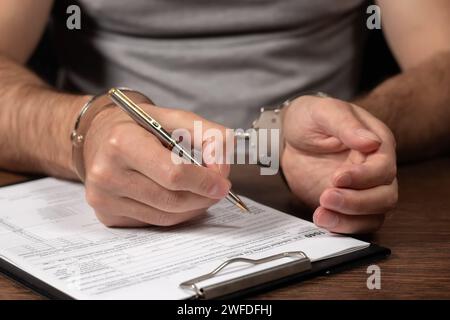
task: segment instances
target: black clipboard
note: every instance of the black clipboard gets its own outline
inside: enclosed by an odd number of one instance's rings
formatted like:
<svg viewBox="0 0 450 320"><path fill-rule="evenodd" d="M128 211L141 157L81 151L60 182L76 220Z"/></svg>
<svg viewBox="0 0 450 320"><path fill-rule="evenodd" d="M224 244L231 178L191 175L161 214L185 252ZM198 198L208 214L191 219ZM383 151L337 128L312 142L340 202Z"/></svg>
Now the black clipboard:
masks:
<svg viewBox="0 0 450 320"><path fill-rule="evenodd" d="M373 244L368 247L354 252L323 260L311 263L306 256L298 261L294 261L295 265L293 264L282 265L279 270L272 270L274 277L266 281L255 281L251 286L240 286L238 290L228 290L226 284L219 288L217 286L214 288L215 292L221 291L223 294L211 297L215 299L229 299L246 297L250 295L265 292L289 284L301 282L316 276L327 275L339 272L361 264L365 264L388 257L391 253L390 249ZM10 279L21 284L35 292L49 299L70 300L74 298L27 272L21 269L4 259L0 258L0 272ZM212 298L205 292L195 295L193 299L207 299ZM280 270L286 270L288 265L291 267L290 273L284 275ZM205 289L204 288L199 289L200 293Z"/></svg>
<svg viewBox="0 0 450 320"><path fill-rule="evenodd" d="M179 287L190 288L195 293L193 299L230 299L246 297L251 295L268 291L289 284L298 283L317 276L333 274L356 266L387 258L391 253L390 249L375 244L371 244L366 248L335 257L313 262L302 252L285 252L258 260L252 260L244 258L233 259L224 263L208 274L183 282ZM253 264L257 264L278 259L285 257L298 257L289 263L258 273L254 273L244 277L238 278L206 288L200 288L196 286L196 281L214 277L214 272L220 270L230 264L244 260ZM73 300L74 298L49 284L16 266L0 256L0 272L8 278L23 285L38 294L50 299L67 300Z"/></svg>

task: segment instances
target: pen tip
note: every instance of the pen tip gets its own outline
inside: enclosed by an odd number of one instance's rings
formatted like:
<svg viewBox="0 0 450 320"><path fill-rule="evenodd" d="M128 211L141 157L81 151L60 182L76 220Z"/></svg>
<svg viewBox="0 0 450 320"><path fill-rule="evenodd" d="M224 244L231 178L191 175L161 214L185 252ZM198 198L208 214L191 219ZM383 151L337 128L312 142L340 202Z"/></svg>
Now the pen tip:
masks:
<svg viewBox="0 0 450 320"><path fill-rule="evenodd" d="M239 197L239 196L230 191L228 195L227 199L236 206L239 207L242 212L245 212L250 213L250 211L249 209Z"/></svg>
<svg viewBox="0 0 450 320"><path fill-rule="evenodd" d="M237 203L239 207L241 210L242 211L248 213L250 213L250 211L248 207L241 201L242 202Z"/></svg>

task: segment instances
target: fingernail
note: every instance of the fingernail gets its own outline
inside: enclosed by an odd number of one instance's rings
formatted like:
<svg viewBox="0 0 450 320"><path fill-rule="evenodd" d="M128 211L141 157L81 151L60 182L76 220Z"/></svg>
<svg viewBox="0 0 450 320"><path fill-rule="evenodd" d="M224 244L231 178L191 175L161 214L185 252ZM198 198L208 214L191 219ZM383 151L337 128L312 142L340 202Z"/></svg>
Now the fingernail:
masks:
<svg viewBox="0 0 450 320"><path fill-rule="evenodd" d="M370 131L365 129L357 129L355 132L355 134L362 138L371 140L376 142L381 143L381 141L379 137Z"/></svg>
<svg viewBox="0 0 450 320"><path fill-rule="evenodd" d="M334 209L338 209L342 207L344 200L344 199L341 193L337 191L331 191L326 195L324 203L325 205Z"/></svg>
<svg viewBox="0 0 450 320"><path fill-rule="evenodd" d="M338 176L335 181L335 185L339 187L347 187L351 185L352 181L351 175L349 173L345 173Z"/></svg>
<svg viewBox="0 0 450 320"><path fill-rule="evenodd" d="M338 215L331 213L327 211L321 210L317 218L316 224L321 227L328 228L333 228L337 226L339 222L339 218Z"/></svg>

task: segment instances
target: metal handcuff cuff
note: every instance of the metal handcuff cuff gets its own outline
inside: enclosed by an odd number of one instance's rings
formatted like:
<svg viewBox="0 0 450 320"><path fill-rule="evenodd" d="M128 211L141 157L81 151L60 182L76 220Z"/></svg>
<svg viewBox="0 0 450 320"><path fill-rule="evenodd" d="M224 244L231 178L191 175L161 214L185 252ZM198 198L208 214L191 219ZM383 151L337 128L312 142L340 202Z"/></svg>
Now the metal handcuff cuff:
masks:
<svg viewBox="0 0 450 320"><path fill-rule="evenodd" d="M74 129L71 133L72 151L72 161L75 171L82 182L86 181L85 180L84 149L85 140L92 122L97 115L104 110L116 106L111 100L106 93L101 94L93 97L84 105L79 114L75 123ZM145 95L137 91L125 88L119 88L137 103L142 103L153 104L153 102Z"/></svg>
<svg viewBox="0 0 450 320"><path fill-rule="evenodd" d="M259 117L252 122L252 129L257 131L261 129L272 130L274 129L279 130L279 138L278 145L279 149L278 155L283 150L284 144L282 121L283 109L287 108L294 100L302 96L309 95L324 98L329 97L328 94L321 92L304 92L288 99L274 108L268 109L264 107L261 108ZM251 135L248 131L244 132L238 130L235 134L236 139L245 139L249 145L248 151L258 147L258 142L254 143L249 142ZM268 166L270 165L265 158L266 155L260 154L258 164L262 166ZM268 139L267 153L272 155L272 147L270 141L272 139Z"/></svg>
<svg viewBox="0 0 450 320"><path fill-rule="evenodd" d="M71 133L72 151L72 163L77 174L81 181L85 182L84 145L87 134L92 122L97 115L104 110L115 106L106 93L92 97L82 108L76 120L74 128ZM269 130L274 129L279 130L279 147L283 145L282 120L282 109L290 105L292 101L301 96L308 95L312 95L320 97L328 97L327 94L320 92L306 92L286 100L281 104L271 110L267 110L261 107L259 117L253 122L252 127L254 130L265 129ZM137 103L141 103L154 104L152 100L138 91L126 88L119 89ZM250 138L250 132L236 131L235 135L236 139L244 139L248 142ZM263 166L268 166L263 157L257 162ZM270 142L267 149L268 154L272 154ZM257 147L257 143L254 145L250 145L249 149Z"/></svg>

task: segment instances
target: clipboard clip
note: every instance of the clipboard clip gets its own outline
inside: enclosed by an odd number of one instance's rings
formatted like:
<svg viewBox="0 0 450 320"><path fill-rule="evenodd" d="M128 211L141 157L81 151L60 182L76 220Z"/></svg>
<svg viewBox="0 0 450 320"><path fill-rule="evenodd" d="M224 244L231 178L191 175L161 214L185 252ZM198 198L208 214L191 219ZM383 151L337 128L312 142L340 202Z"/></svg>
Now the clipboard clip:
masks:
<svg viewBox="0 0 450 320"><path fill-rule="evenodd" d="M193 290L197 299L212 299L273 281L287 277L291 275L303 272L311 269L311 262L307 255L301 251L295 251L291 252L285 252L266 257L260 259L238 258L234 258L226 261L221 264L211 272L189 280L182 283L179 286L184 289ZM223 269L232 264L242 262L257 265L281 259L292 257L293 261L258 271L247 275L200 287L199 283L216 277Z"/></svg>

